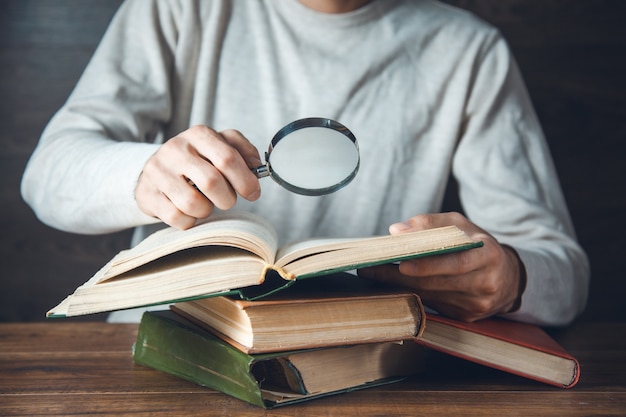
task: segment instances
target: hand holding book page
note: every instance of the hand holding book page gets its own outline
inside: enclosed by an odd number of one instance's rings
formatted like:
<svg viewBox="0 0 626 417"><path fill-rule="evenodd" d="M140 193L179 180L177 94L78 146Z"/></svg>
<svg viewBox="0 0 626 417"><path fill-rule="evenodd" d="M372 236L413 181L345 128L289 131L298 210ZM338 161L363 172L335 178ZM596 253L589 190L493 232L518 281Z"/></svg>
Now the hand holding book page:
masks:
<svg viewBox="0 0 626 417"><path fill-rule="evenodd" d="M171 227L156 232L131 249L122 251L57 307L48 312L48 316L71 316L165 303L230 293L245 298L243 287L259 288L259 296L293 284L296 280L416 257L436 255L479 247L483 242L471 240L462 230L453 226L393 235L343 239L314 239L280 248L276 233L269 222L251 213L230 211L214 215L189 230L181 230ZM265 279L280 274L276 280ZM278 273L268 275L270 269Z"/></svg>
<svg viewBox="0 0 626 417"><path fill-rule="evenodd" d="M515 311L521 303L521 295L525 287L525 269L515 250L509 246L501 244L491 235L458 213L441 213L437 214L414 216L405 223L391 225L390 232L396 236L411 232L449 225L455 225L466 232L471 239L483 241L484 247L479 251L475 251L453 254L447 256L408 260L397 265L383 265L358 271L360 276L402 286L420 295L425 305L443 314L465 321L473 321L495 315Z"/></svg>

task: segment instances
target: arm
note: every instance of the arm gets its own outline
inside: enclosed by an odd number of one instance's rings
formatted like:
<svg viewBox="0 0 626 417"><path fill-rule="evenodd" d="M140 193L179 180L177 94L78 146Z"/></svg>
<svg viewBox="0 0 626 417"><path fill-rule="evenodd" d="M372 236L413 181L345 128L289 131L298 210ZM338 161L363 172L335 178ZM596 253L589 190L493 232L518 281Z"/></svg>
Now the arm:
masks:
<svg viewBox="0 0 626 417"><path fill-rule="evenodd" d="M523 263L526 273L526 282L519 309L506 315L511 319L546 325L563 325L571 322L585 307L588 292L589 266L586 255L578 243L548 146L517 67L503 41L498 39L486 52L467 105L469 122L454 160L454 173L459 182L460 197L467 216L475 223L486 229L501 243L513 248Z"/></svg>
<svg viewBox="0 0 626 417"><path fill-rule="evenodd" d="M176 4L141 1L128 1L120 8L92 59L67 102L49 123L25 171L22 182L22 194L42 221L59 229L81 233L105 233L162 220L180 228L191 227L197 218L208 216L215 207L230 208L238 193L251 200L258 198L259 183L248 167L260 165L258 151L237 131L218 132L203 126L192 127L160 145L162 133L172 129L172 120L176 117L181 130L188 127L187 107L184 102L188 89L178 84L180 62L193 62L194 44L187 35L185 48L177 44L182 36L177 25L181 14L195 15L196 9L178 10ZM184 67L194 71L191 64Z"/></svg>
<svg viewBox="0 0 626 417"><path fill-rule="evenodd" d="M588 291L589 267L585 254L577 242L548 148L517 68L505 44L499 37L495 37L478 62L465 108L464 128L453 161L453 173L458 182L461 201L467 217L451 214L413 217L403 224L394 225L389 229L392 233L447 224L457 224L471 235L484 241L486 246L478 250L431 259L419 259L402 263L399 268L384 266L377 270L361 271L364 275L390 281L411 287L421 295L426 304L446 314L469 321L497 314L517 320L546 325L563 325L572 321L584 308Z"/></svg>
<svg viewBox="0 0 626 417"><path fill-rule="evenodd" d="M161 125L168 120L170 111L170 93L167 81L169 65L172 59L168 44L158 40L169 35L150 20L152 14L160 11L151 9L148 1L123 4L111 23L94 55L67 101L48 124L26 168L22 181L22 196L43 222L55 228L80 233L105 233L158 221L140 211L134 199L134 192L138 176L147 160L159 147L156 137Z"/></svg>

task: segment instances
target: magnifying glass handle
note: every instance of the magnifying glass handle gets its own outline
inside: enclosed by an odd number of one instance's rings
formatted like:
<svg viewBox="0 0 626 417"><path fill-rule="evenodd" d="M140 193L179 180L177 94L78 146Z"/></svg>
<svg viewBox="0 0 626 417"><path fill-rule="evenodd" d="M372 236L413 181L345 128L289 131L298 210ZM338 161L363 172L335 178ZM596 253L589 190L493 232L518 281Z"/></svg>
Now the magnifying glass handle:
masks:
<svg viewBox="0 0 626 417"><path fill-rule="evenodd" d="M269 176L269 170L267 165L262 165L258 167L252 169L252 172L255 174L257 178L261 178Z"/></svg>

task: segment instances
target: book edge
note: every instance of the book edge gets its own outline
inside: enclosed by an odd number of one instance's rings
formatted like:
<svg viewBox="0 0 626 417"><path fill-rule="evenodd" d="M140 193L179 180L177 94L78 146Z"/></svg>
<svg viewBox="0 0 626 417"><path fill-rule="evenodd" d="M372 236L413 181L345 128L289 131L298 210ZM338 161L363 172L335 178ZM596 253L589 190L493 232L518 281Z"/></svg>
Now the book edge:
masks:
<svg viewBox="0 0 626 417"><path fill-rule="evenodd" d="M426 330L428 327L428 321L434 321L460 330L464 332L475 334L507 344L512 344L538 352L554 356L571 362L572 366L572 377L569 383L565 384L536 375L508 367L499 365L489 361L467 355L456 350L432 343L428 338L423 336L417 340L417 342L431 349L475 363L540 382L561 388L572 388L577 384L580 378L580 365L579 361L542 329L536 326L524 323L513 322L509 322L511 326L531 326L532 328L541 330L545 338L549 339L552 343L560 349L553 351L524 341L508 339L494 333L476 331L471 329L471 323L464 323L446 317L442 317L435 314L427 314L426 319ZM489 318L482 320L486 323L495 320L502 320L497 318Z"/></svg>

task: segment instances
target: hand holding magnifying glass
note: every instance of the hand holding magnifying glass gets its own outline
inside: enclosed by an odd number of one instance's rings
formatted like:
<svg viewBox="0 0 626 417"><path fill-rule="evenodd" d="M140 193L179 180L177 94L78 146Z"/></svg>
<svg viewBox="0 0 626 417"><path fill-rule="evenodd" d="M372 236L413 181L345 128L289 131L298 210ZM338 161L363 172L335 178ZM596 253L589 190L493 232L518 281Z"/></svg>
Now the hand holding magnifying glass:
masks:
<svg viewBox="0 0 626 417"><path fill-rule="evenodd" d="M332 193L342 188L353 180L359 170L360 158L357 140L350 130L339 122L325 118L306 118L292 122L281 129L273 138L265 155L266 163L253 170L258 178L268 176L285 188L295 193L311 196L317 196Z"/></svg>
<svg viewBox="0 0 626 417"><path fill-rule="evenodd" d="M237 195L252 196L251 182L242 176L242 169L251 169L244 159L252 159L259 152L238 132L233 130L217 132L205 126L195 126L164 142L145 164L135 187L135 199L140 209L146 214L180 229L191 228L197 219L209 216L215 206L225 210L233 206ZM358 145L355 137L345 126L332 120L323 118L308 118L289 123L274 136L265 155L265 163L250 170L258 178L268 176L285 188L293 192L310 196L317 196L337 191L354 179L359 168L360 159ZM235 151L240 157L226 163L219 158ZM181 185L181 179L197 191L190 196L189 189ZM201 187L196 186L196 181L203 182Z"/></svg>

